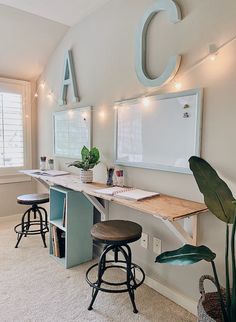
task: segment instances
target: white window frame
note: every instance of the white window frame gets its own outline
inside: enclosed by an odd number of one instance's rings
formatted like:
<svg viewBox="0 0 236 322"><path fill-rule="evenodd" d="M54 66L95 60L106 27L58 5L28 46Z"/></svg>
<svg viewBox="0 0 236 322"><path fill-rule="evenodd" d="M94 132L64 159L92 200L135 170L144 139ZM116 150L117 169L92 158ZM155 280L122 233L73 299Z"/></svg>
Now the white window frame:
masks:
<svg viewBox="0 0 236 322"><path fill-rule="evenodd" d="M14 86L18 87L22 87L22 101L23 123L23 127L24 149L24 166L20 167L12 167L0 168L0 184L21 182L30 181L30 177L27 176L19 172L20 170L31 169L32 167L32 159L31 126L31 86L30 82L26 81L17 80L4 78L0 78L0 91L9 91L11 87L14 92Z"/></svg>

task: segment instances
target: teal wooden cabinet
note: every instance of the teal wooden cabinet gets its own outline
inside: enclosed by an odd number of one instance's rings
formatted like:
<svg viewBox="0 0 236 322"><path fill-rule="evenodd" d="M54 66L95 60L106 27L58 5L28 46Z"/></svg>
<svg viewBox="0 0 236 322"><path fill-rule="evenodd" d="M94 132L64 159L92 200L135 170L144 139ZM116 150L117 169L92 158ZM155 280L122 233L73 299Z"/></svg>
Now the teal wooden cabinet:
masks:
<svg viewBox="0 0 236 322"><path fill-rule="evenodd" d="M92 259L92 255L93 245L90 231L93 224L93 206L82 193L61 187L54 186L50 188L50 244L49 242L50 247L49 251L51 256L66 268L71 268ZM61 258L58 257L53 254L53 225L64 231L65 239L65 257ZM63 219L64 207L65 209L65 227L63 227Z"/></svg>

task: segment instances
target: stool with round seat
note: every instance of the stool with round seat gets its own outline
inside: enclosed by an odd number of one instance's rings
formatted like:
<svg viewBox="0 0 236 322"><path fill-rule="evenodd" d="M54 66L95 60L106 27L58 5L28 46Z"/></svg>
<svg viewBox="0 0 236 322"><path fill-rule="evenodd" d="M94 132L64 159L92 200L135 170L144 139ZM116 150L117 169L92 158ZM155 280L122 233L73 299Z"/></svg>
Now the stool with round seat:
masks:
<svg viewBox="0 0 236 322"><path fill-rule="evenodd" d="M17 203L24 205L30 205L31 207L25 211L22 217L21 223L15 226L14 229L17 234L17 242L14 248L17 248L23 236L27 237L27 235L36 235L40 234L43 241L44 247L47 247L45 239L45 234L49 231L48 224L48 218L46 209L37 205L47 203L49 202L49 194L28 194L26 195L22 195L17 197Z"/></svg>
<svg viewBox="0 0 236 322"><path fill-rule="evenodd" d="M130 221L118 220L111 220L105 221L96 224L92 227L91 232L93 239L105 244L104 249L99 259L99 262L88 269L86 273L86 280L93 289L91 302L87 310L92 310L94 302L99 291L111 293L123 293L128 292L133 308L134 313L138 312L135 302L135 298L134 291L144 282L145 274L142 268L132 262L132 257L131 250L128 244L136 241L141 238L142 231L142 227L136 223ZM126 280L122 282L112 282L104 280L103 277L105 271L112 268L120 268L126 270ZM91 282L90 273L94 268L98 267L98 274L96 282ZM107 260L106 257L107 253L112 251L114 254L114 260ZM141 281L136 281L136 272L138 269L141 273ZM123 255L124 260L119 259L119 253ZM115 289L110 288L115 286Z"/></svg>

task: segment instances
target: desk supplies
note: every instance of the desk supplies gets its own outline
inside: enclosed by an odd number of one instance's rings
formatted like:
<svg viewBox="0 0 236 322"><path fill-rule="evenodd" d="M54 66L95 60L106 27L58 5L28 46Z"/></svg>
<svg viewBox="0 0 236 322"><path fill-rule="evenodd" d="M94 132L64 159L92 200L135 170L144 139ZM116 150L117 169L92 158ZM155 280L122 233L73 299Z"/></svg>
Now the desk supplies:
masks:
<svg viewBox="0 0 236 322"><path fill-rule="evenodd" d="M41 156L40 159L40 170L42 170L42 171L46 170L46 156Z"/></svg>
<svg viewBox="0 0 236 322"><path fill-rule="evenodd" d="M50 170L54 170L54 159L50 158L49 160L48 158L48 165Z"/></svg>
<svg viewBox="0 0 236 322"><path fill-rule="evenodd" d="M135 201L141 200L159 195L159 193L155 192L151 192L139 189L131 188L126 188L114 187L110 187L112 188L99 189L93 190L97 193L99 193L113 196L126 199L133 200L137 200Z"/></svg>
<svg viewBox="0 0 236 322"><path fill-rule="evenodd" d="M116 179L116 185L122 187L124 186L124 172L123 170L119 170L119 169L115 171Z"/></svg>

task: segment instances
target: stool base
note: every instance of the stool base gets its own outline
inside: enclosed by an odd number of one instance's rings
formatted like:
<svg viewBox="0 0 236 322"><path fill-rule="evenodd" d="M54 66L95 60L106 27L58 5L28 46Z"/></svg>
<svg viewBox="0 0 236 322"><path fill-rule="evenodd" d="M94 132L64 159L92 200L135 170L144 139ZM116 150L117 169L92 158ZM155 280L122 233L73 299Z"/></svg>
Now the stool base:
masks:
<svg viewBox="0 0 236 322"><path fill-rule="evenodd" d="M96 298L99 291L110 293L123 293L128 292L133 308L133 313L138 313L138 311L135 302L135 298L134 291L143 283L145 278L145 274L141 267L131 262L131 252L130 248L127 244L125 245L106 245L98 263L92 266L87 270L86 275L86 280L93 289L92 294L92 299L90 304L87 310L92 310ZM118 268L122 269L126 271L126 280L122 282L116 283L109 282L104 280L103 277L105 271L114 268ZM95 283L91 282L89 278L89 273L98 266L98 278ZM114 260L106 260L106 254L113 249L114 252ZM141 281L137 282L136 279L136 271L139 270L142 276ZM110 289L105 287L101 287L102 283L103 284L116 287L121 287L118 289ZM126 260L118 260L118 252L122 253L125 259Z"/></svg>
<svg viewBox="0 0 236 322"><path fill-rule="evenodd" d="M45 234L49 231L48 224L47 213L45 209L36 205L32 205L32 207L27 210L23 215L22 217L21 224L19 224L14 227L14 230L17 234L17 242L14 248L18 248L18 246L23 236L27 238L27 235L36 235L40 234L45 248L47 247L46 243ZM36 229L30 229L35 226L37 226L40 228ZM43 218L41 210L42 211L43 211L45 216L43 220ZM33 220L31 219L31 215L33 215ZM39 218L37 221L37 214Z"/></svg>

